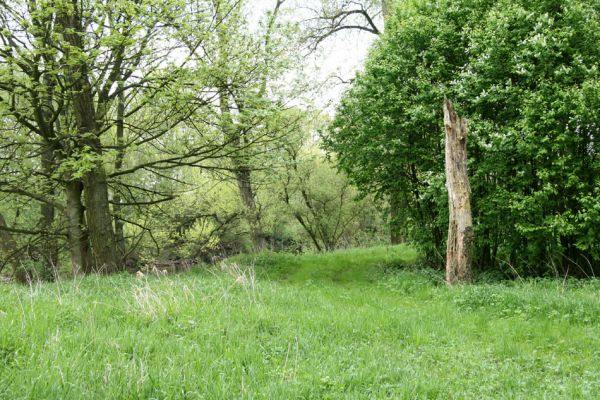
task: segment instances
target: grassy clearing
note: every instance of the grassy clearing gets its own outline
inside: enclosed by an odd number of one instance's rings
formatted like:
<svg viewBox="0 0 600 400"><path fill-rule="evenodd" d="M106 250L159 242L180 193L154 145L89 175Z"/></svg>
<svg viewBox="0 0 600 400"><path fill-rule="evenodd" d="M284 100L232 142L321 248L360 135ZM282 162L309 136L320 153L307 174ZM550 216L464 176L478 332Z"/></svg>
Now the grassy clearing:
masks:
<svg viewBox="0 0 600 400"><path fill-rule="evenodd" d="M301 256L268 254L235 259L240 265L254 264L256 275L245 267L142 279L126 276L95 278L27 288L0 284L0 399L371 399L595 398L600 391L600 282L533 281L522 283L481 284L447 290L438 274L408 267L416 258L415 252L404 246Z"/></svg>

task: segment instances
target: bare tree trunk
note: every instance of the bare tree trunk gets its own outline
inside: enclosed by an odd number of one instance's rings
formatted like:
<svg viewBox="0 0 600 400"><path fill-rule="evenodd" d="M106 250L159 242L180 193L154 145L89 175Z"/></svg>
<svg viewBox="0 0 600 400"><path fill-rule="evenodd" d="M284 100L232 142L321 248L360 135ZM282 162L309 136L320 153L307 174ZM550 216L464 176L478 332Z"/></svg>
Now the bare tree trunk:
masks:
<svg viewBox="0 0 600 400"><path fill-rule="evenodd" d="M79 181L71 181L66 184L65 189L67 200L66 214L68 225L68 237L73 273L76 274L80 272L89 273L93 271L89 246L89 241L85 221L85 210L82 201L83 184Z"/></svg>
<svg viewBox="0 0 600 400"><path fill-rule="evenodd" d="M444 99L444 121L446 137L445 156L446 184L448 192L449 210L449 226L447 244L446 281L448 285L470 281L472 277L471 272L471 264L473 241L473 231L470 198L470 188L467 167L467 137L468 133L467 120L463 118L459 118L449 100Z"/></svg>
<svg viewBox="0 0 600 400"><path fill-rule="evenodd" d="M86 209L86 219L89 231L88 232L92 247L93 261L97 272L108 273L116 272L119 268L119 264L116 249L114 233L112 225L112 220L108 198L108 188L105 171L101 165L97 165L95 169L87 173L84 178L84 194Z"/></svg>
<svg viewBox="0 0 600 400"><path fill-rule="evenodd" d="M0 252L5 256L7 260L13 268L13 276L16 281L22 283L27 283L28 280L28 276L26 272L22 267L20 263L19 250L16 242L8 231L0 229ZM0 214L0 228L7 228L6 222L2 214Z"/></svg>

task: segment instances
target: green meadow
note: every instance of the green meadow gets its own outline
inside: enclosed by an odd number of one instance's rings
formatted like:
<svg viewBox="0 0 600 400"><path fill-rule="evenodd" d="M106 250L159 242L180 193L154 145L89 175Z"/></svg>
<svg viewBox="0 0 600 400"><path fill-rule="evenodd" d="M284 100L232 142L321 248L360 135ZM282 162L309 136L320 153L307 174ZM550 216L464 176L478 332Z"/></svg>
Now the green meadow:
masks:
<svg viewBox="0 0 600 400"><path fill-rule="evenodd" d="M129 275L94 277L28 286L0 284L0 399L499 399L545 399L596 398L600 392L600 282L568 280L495 281L482 279L469 286L446 288L441 273L417 267L417 253L407 246L340 251L321 255L260 254L229 259L220 266L199 267L190 272L174 275L137 277Z"/></svg>

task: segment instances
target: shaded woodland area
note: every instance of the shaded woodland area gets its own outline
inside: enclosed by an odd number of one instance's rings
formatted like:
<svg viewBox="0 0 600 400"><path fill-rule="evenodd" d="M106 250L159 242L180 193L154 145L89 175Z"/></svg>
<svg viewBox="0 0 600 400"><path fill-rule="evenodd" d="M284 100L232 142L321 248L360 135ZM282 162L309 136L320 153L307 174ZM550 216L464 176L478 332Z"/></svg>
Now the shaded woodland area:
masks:
<svg viewBox="0 0 600 400"><path fill-rule="evenodd" d="M327 1L308 6L284 0L253 8L251 2L232 0L98 0L59 2L8 1L0 4L0 268L18 280L53 279L59 274L109 273L157 265L175 269L236 254L270 250L296 253L408 241L421 250L425 264L443 268L448 226L448 195L445 187L443 99L450 98L469 125L468 161L473 215L473 265L476 270L496 272L503 276L594 276L600 267L600 223L598 141L600 121L600 28L598 3L580 0L424 1ZM303 60L333 37L350 31L377 36L364 67L350 82L332 116L315 104L322 82L316 82Z"/></svg>
<svg viewBox="0 0 600 400"><path fill-rule="evenodd" d="M191 263L241 252L267 249L297 251L308 249L326 250L379 240L385 231L379 211L366 199L358 199L358 191L325 159L314 133L328 122L321 112L300 99L313 91L298 65L306 44L294 24L281 18L284 1L273 2L254 25L249 23L248 5L238 1L157 2L117 1L59 3L3 2L1 70L2 152L1 172L3 253L2 266L12 265L16 279L24 280L27 274L50 280L59 271L112 272L156 262L167 264Z"/></svg>

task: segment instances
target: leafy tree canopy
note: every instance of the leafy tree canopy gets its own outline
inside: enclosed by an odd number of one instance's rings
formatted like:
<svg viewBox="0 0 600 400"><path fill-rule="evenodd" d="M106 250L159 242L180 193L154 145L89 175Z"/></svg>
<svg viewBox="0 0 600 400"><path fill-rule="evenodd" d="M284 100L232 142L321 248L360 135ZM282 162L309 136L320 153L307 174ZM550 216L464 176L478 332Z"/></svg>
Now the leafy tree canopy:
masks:
<svg viewBox="0 0 600 400"><path fill-rule="evenodd" d="M446 196L444 188L443 158L442 99L446 96L456 101L470 121L471 139L469 145L478 261L481 266L496 266L513 272L526 265L535 273L575 271L583 275L595 269L600 261L598 188L598 152L600 85L598 68L600 35L599 3L577 0L490 1L480 0L448 0L434 2L412 1L400 3L386 31L371 53L365 69L345 94L334 121L326 133L325 144L328 150L337 153L338 164L363 190L384 197L398 195L404 200L404 219L412 239L418 241L434 260L440 258L446 224Z"/></svg>

